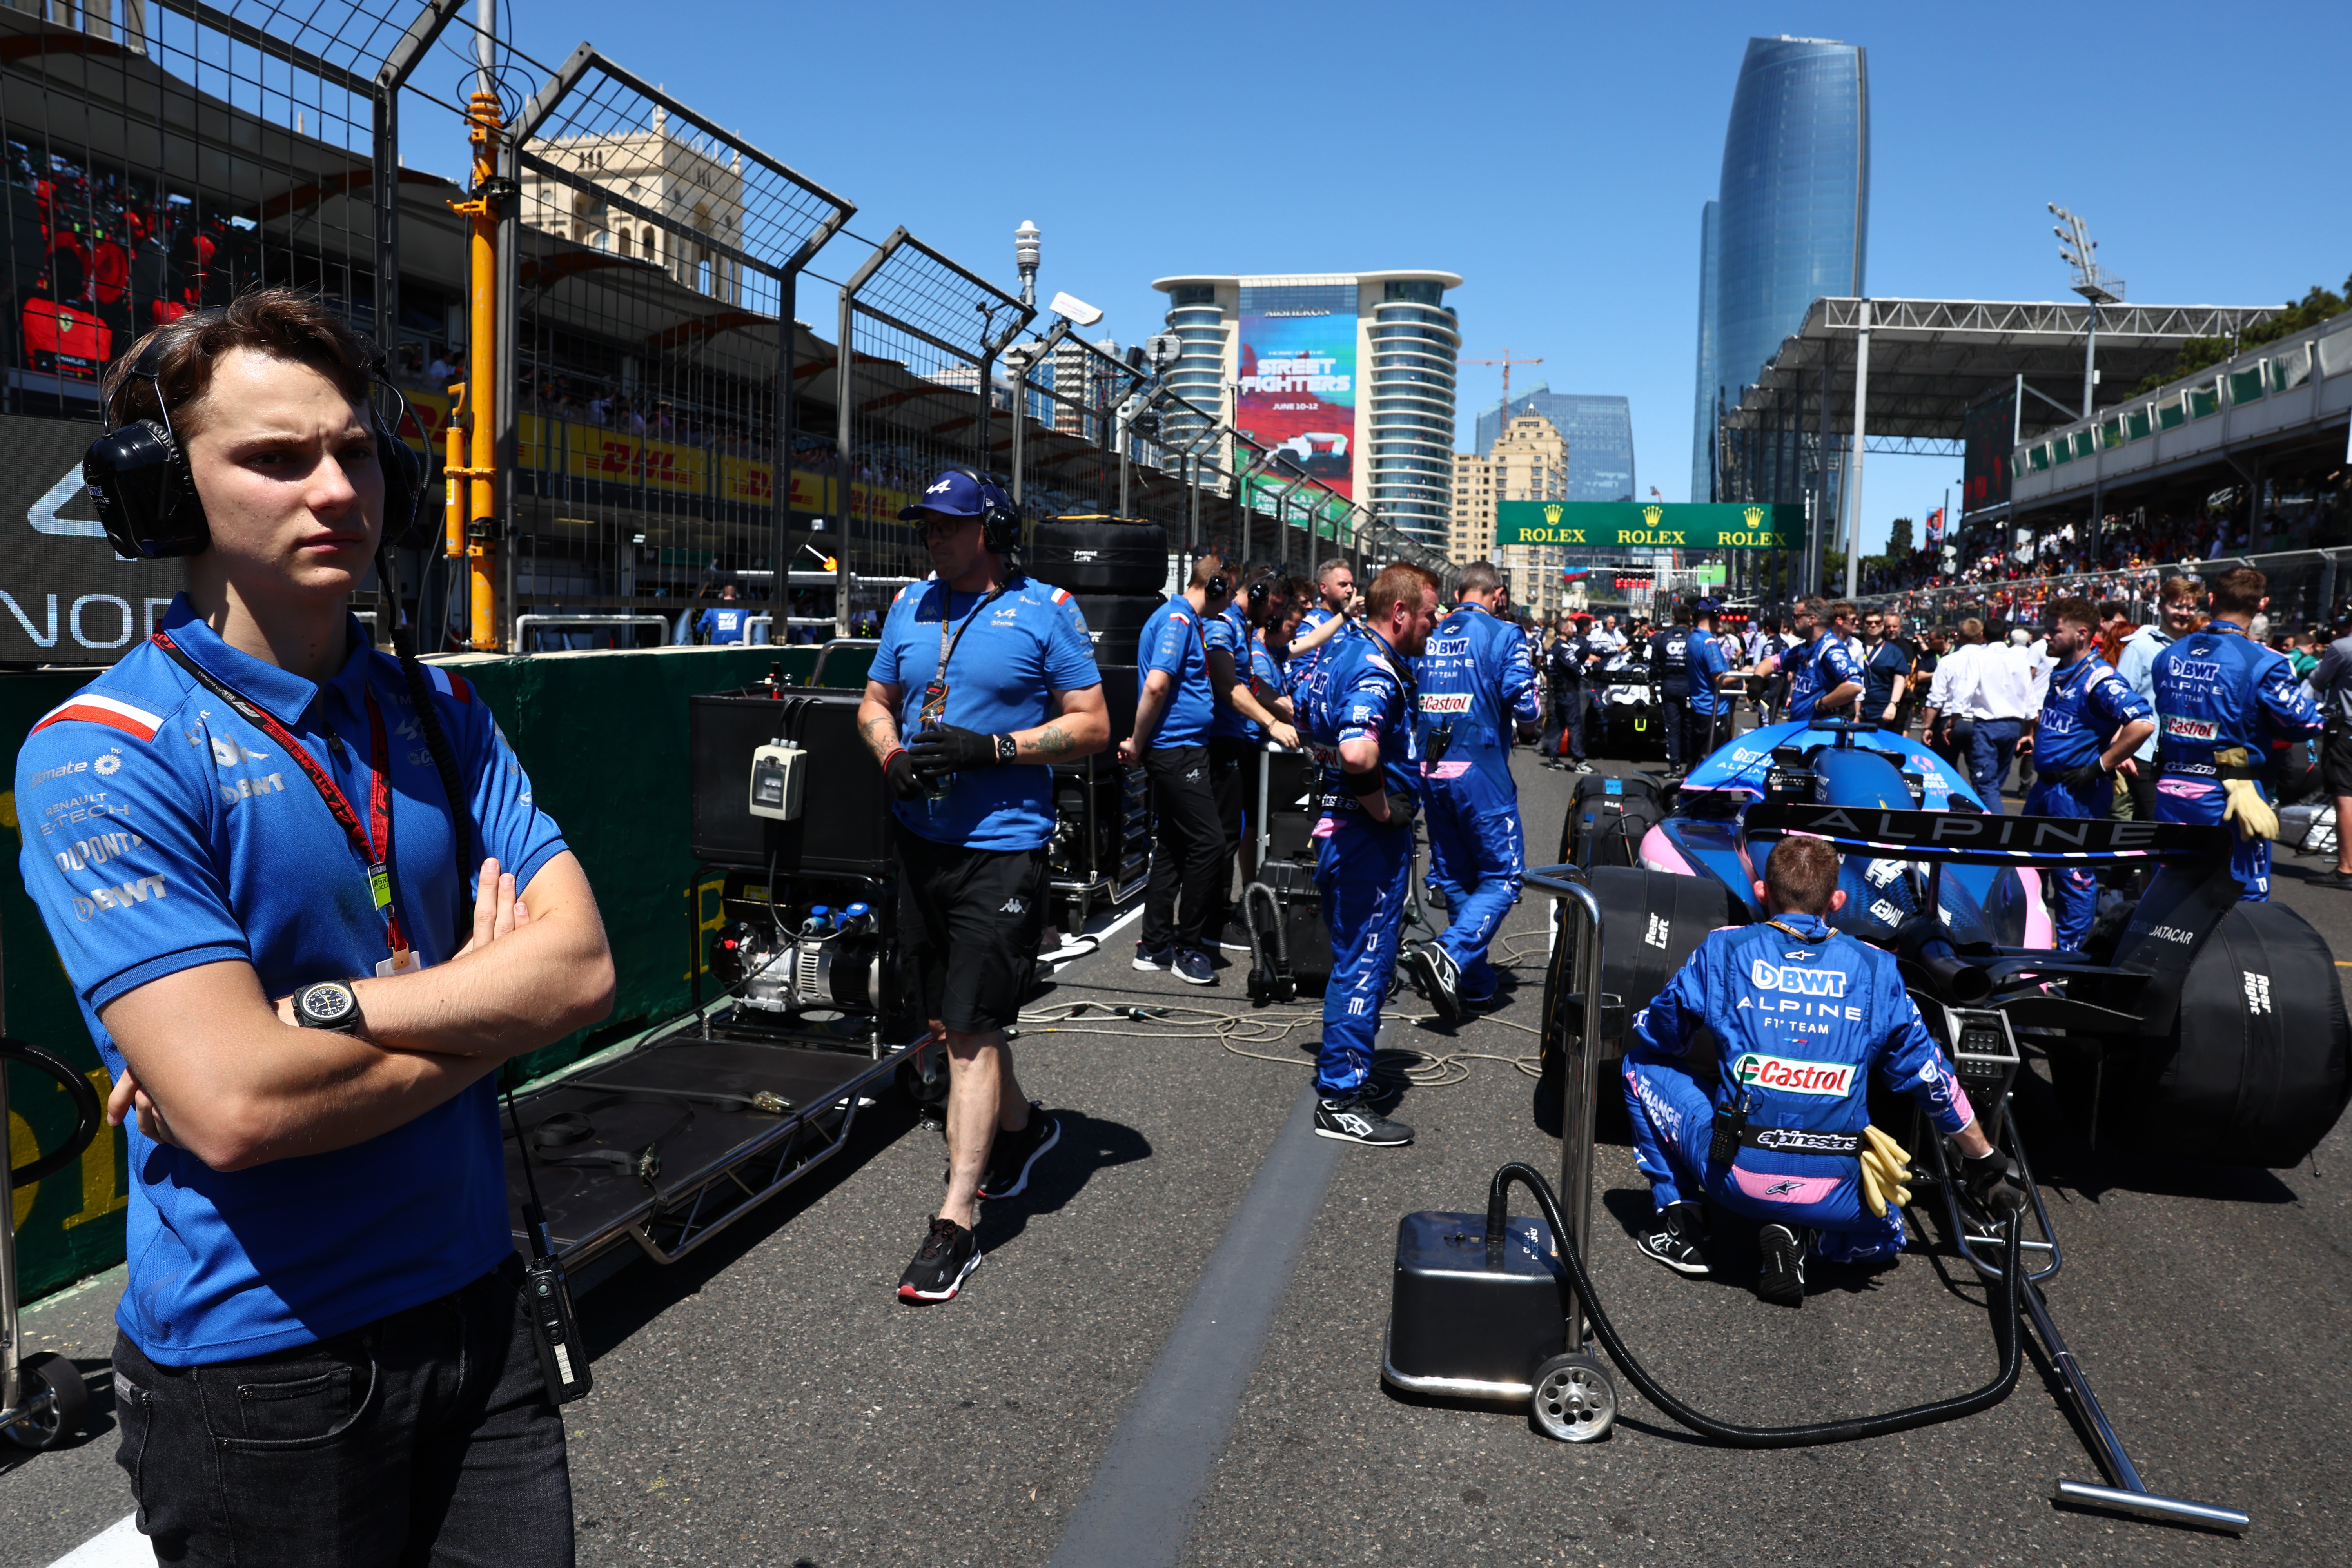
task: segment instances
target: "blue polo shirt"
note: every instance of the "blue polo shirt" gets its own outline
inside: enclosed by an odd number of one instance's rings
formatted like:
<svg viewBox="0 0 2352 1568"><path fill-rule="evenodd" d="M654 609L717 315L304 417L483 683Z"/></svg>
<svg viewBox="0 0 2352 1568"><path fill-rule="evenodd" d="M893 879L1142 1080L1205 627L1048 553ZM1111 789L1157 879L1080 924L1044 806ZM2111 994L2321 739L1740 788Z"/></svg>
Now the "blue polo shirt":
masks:
<svg viewBox="0 0 2352 1568"><path fill-rule="evenodd" d="M1051 692L1084 690L1102 684L1084 617L1070 594L1020 574L984 610L982 593L951 593L935 578L908 585L890 606L868 674L869 680L898 688L899 734L909 742L919 730L925 691L937 674L943 637L955 640L945 679L949 692L942 722L991 735L1036 728L1049 719ZM1055 826L1051 768L1044 763L1013 763L967 769L955 775L946 800L892 801L898 826L933 842L992 850L1028 850L1046 845Z"/></svg>
<svg viewBox="0 0 2352 1568"><path fill-rule="evenodd" d="M1204 744L1210 735L1214 706L1206 666L1207 621L1181 594L1164 603L1147 619L1139 639L1139 662L1144 678L1153 671L1164 671L1172 679L1170 695L1160 726L1149 742L1154 751Z"/></svg>
<svg viewBox="0 0 2352 1568"><path fill-rule="evenodd" d="M141 985L202 964L247 962L273 999L313 983L370 975L387 955L386 925L357 853L310 781L267 732L243 720L152 644L142 645L34 726L16 762L21 867L109 1072L124 1068L100 1010ZM129 1143L128 1279L117 1321L153 1362L183 1366L246 1358L305 1345L451 1292L495 1268L512 1249L494 1080L486 1079L400 1127L352 1147L222 1173L124 1124ZM386 727L396 910L421 960L443 963L461 946L460 900L470 925L471 877L460 885L446 796L395 659L372 650L354 620L348 660L320 685L229 647L178 597L163 627L196 663L281 721L364 815L373 778L365 693L373 690ZM427 666L437 712L467 791L475 858L492 855L524 886L565 845L488 712L461 677Z"/></svg>
<svg viewBox="0 0 2352 1568"><path fill-rule="evenodd" d="M1205 630L1209 649L1224 651L1232 658L1236 679L1247 684L1256 672L1250 648L1256 640L1248 626L1244 613L1237 603L1206 622ZM1223 699L1224 694L1212 691L1215 705L1209 730L1211 738L1238 738L1255 742L1263 739L1261 727Z"/></svg>
<svg viewBox="0 0 2352 1568"><path fill-rule="evenodd" d="M751 612L742 605L722 605L703 610L697 624L714 645L740 643L745 640Z"/></svg>

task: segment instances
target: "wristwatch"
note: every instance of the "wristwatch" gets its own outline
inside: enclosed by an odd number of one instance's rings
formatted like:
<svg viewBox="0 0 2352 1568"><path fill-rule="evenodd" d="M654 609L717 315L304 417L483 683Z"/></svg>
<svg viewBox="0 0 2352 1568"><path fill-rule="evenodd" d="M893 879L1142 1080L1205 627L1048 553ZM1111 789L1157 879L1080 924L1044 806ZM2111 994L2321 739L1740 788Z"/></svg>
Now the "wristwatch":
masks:
<svg viewBox="0 0 2352 1568"><path fill-rule="evenodd" d="M1001 764L1017 762L1019 752L1018 742L1011 732L994 736L996 751L995 761Z"/></svg>
<svg viewBox="0 0 2352 1568"><path fill-rule="evenodd" d="M356 1029L362 1022L361 1009L352 984L341 982L321 982L308 986L296 993L293 1005L298 1024L304 1027L348 1032Z"/></svg>

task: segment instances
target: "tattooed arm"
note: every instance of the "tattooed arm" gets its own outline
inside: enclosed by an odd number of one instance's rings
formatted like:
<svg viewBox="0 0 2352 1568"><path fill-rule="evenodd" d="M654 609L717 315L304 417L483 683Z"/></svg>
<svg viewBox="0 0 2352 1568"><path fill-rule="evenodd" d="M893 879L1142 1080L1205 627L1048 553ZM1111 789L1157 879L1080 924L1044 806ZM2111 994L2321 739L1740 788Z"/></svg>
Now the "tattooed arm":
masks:
<svg viewBox="0 0 2352 1568"><path fill-rule="evenodd" d="M900 743L896 717L903 695L896 685L868 680L857 714L857 730L861 740L877 762L883 762Z"/></svg>
<svg viewBox="0 0 2352 1568"><path fill-rule="evenodd" d="M1013 737L1019 748L1019 762L1049 763L1070 761L1104 750L1109 743L1109 718L1102 688L1098 685L1079 689L1054 692L1060 712L1038 728L1014 731Z"/></svg>

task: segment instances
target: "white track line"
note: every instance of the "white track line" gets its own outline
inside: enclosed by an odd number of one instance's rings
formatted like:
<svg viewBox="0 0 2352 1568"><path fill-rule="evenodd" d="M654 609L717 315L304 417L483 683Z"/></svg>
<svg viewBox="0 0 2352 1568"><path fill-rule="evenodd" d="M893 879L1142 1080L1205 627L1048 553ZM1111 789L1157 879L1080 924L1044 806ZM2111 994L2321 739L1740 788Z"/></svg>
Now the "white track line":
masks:
<svg viewBox="0 0 2352 1568"><path fill-rule="evenodd" d="M150 1542L136 1530L135 1515L128 1515L51 1564L50 1568L152 1568L156 1560Z"/></svg>

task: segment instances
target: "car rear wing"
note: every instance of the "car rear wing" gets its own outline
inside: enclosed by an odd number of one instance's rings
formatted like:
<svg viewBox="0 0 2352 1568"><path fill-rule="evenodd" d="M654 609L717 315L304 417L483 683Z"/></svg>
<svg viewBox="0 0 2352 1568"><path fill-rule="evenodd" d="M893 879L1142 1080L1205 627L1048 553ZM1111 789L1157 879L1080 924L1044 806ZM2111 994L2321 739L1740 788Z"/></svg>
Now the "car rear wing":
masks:
<svg viewBox="0 0 2352 1568"><path fill-rule="evenodd" d="M1790 833L1820 837L1839 849L1929 863L2029 867L2150 861L2184 864L2226 860L2232 846L2232 828L2184 824L1889 809L1766 801L1748 806L1741 822L1747 834Z"/></svg>

